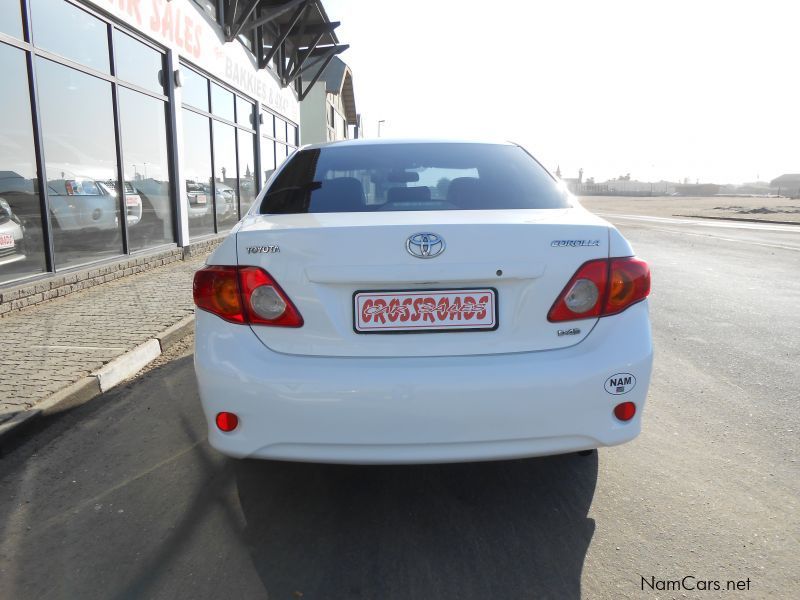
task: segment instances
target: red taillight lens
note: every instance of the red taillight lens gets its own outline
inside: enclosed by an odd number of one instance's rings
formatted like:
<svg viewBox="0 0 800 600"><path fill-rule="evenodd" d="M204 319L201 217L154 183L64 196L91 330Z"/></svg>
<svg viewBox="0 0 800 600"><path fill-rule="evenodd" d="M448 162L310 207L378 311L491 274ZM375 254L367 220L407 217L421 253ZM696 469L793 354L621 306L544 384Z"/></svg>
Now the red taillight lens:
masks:
<svg viewBox="0 0 800 600"><path fill-rule="evenodd" d="M585 262L566 285L548 313L548 321L553 322L569 321L613 315L621 312L633 304L647 298L650 290L650 272L646 262L633 257L601 259Z"/></svg>
<svg viewBox="0 0 800 600"><path fill-rule="evenodd" d="M588 261L582 265L567 284L548 313L548 321L555 322L590 318L600 316L600 311L603 304L603 297L605 293L608 271L607 259ZM575 312L580 309L569 300L582 285L585 280L594 284L598 292L595 298L595 303L581 312Z"/></svg>
<svg viewBox="0 0 800 600"><path fill-rule="evenodd" d="M238 426L239 420L236 414L228 412L221 412L216 415L215 423L219 429L224 432L231 432Z"/></svg>
<svg viewBox="0 0 800 600"><path fill-rule="evenodd" d="M195 305L224 319L233 323L268 325L286 327L300 327L304 322L299 312L285 293L267 272L257 267L209 266L195 272L193 291Z"/></svg>
<svg viewBox="0 0 800 600"><path fill-rule="evenodd" d="M614 413L615 417L621 421L628 421L632 419L635 415L636 411L636 405L632 402L625 402L617 405L614 409Z"/></svg>
<svg viewBox="0 0 800 600"><path fill-rule="evenodd" d="M208 266L196 272L194 276L193 290L194 302L197 307L208 311L226 320L237 323L245 323L245 318L242 308L241 294L239 290L238 273L237 267L229 266Z"/></svg>
<svg viewBox="0 0 800 600"><path fill-rule="evenodd" d="M240 272L240 281L243 298L245 299L245 309L249 323L286 327L299 327L303 325L303 320L299 312L285 293L267 272L257 267L241 267Z"/></svg>

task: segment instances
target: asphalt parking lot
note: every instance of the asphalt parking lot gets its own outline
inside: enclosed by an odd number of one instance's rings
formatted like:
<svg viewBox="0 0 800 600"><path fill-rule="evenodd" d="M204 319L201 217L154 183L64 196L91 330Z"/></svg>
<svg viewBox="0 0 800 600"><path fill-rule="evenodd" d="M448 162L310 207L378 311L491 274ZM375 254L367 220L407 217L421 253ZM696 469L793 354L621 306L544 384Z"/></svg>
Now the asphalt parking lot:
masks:
<svg viewBox="0 0 800 600"><path fill-rule="evenodd" d="M656 360L642 435L632 443L584 457L575 455L493 463L389 467L353 467L227 460L207 446L188 346L179 346L136 380L64 415L42 421L24 437L3 448L0 469L0 598L256 598L313 600L455 598L797 598L799 542L800 320L800 227L757 224L731 226L667 218L619 217L607 212L653 269L651 304ZM701 582L718 582L722 590L703 590ZM676 590L675 581L697 588Z"/></svg>

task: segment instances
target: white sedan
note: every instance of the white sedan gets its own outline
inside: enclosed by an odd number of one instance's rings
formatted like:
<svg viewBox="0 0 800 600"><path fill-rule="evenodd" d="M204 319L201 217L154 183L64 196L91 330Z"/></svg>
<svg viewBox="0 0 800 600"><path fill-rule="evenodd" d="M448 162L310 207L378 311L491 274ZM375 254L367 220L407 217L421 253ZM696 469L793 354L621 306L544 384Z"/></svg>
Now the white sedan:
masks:
<svg viewBox="0 0 800 600"><path fill-rule="evenodd" d="M624 443L638 436L651 373L652 347L647 298L651 286L649 269L614 226L585 210L528 152L514 144L419 141L356 140L302 147L276 171L248 213L195 275L196 331L195 367L211 445L233 457L348 463L413 463L493 460L581 451Z"/></svg>

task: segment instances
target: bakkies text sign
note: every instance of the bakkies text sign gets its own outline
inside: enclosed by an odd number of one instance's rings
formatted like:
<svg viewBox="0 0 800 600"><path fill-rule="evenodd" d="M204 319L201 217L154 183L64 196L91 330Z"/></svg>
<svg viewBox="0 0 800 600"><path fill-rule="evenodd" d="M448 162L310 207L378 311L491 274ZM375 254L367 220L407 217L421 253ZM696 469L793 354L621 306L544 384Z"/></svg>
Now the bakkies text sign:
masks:
<svg viewBox="0 0 800 600"><path fill-rule="evenodd" d="M257 70L244 47L239 42L225 43L209 22L199 12L200 8L189 0L90 0L90 2L145 35L176 51L181 55L243 92L257 99L270 108L297 122L299 113L296 100L289 89L281 89L278 84L269 74Z"/></svg>

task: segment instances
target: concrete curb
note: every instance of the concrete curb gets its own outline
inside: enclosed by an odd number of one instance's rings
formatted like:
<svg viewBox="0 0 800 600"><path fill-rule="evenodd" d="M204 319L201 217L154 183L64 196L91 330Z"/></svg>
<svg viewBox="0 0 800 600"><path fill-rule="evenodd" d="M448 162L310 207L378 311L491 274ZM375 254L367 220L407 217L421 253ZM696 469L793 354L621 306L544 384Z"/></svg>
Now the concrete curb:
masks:
<svg viewBox="0 0 800 600"><path fill-rule="evenodd" d="M154 338L159 342L162 353L193 332L194 328L194 315L192 314L184 318L162 332Z"/></svg>
<svg viewBox="0 0 800 600"><path fill-rule="evenodd" d="M168 349L194 331L194 315L188 315L156 336L117 357L90 375L79 380L54 393L28 410L17 413L10 419L0 424L0 442L14 434L20 433L24 428L34 422L38 417L55 415L85 403L132 377Z"/></svg>
<svg viewBox="0 0 800 600"><path fill-rule="evenodd" d="M800 222L796 221L787 221L763 219L752 218L744 217L724 216L696 215L675 214L672 217L693 218L732 221L741 221L751 223L759 223L774 224L791 225L800 227Z"/></svg>
<svg viewBox="0 0 800 600"><path fill-rule="evenodd" d="M161 353L161 348L158 339L151 339L114 359L93 373L92 376L97 378L101 392L108 391L123 381L129 378L158 357Z"/></svg>

